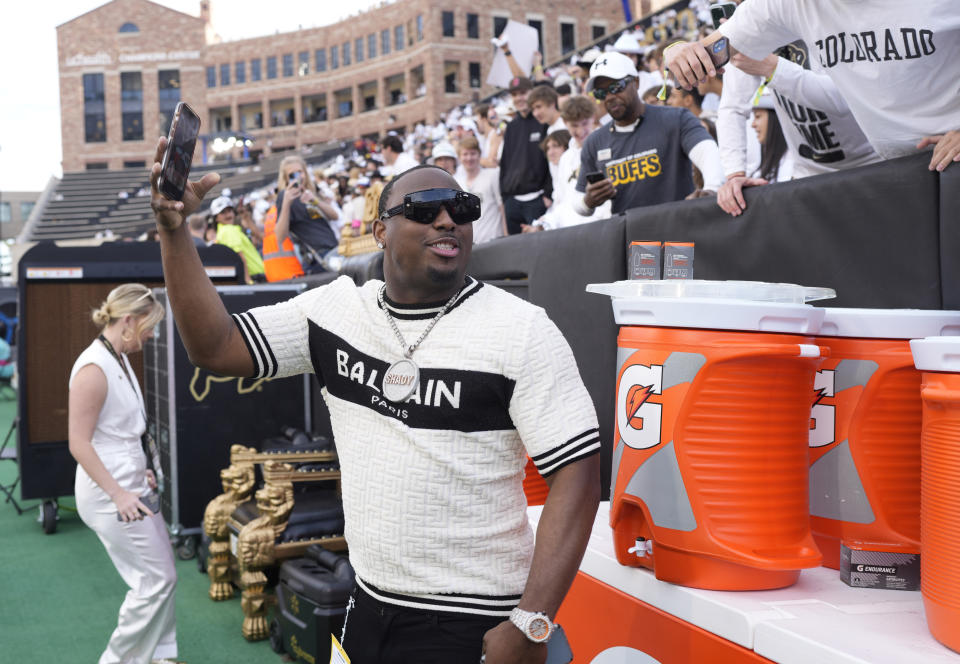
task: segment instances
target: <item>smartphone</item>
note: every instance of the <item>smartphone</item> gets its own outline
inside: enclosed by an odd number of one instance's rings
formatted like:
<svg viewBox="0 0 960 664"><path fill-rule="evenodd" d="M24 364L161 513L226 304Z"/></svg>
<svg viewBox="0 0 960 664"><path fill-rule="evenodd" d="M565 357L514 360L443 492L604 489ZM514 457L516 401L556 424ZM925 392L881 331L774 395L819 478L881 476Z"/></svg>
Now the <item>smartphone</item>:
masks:
<svg viewBox="0 0 960 664"><path fill-rule="evenodd" d="M605 179L606 177L605 173L601 171L594 172L588 172L585 176L587 183L594 183L599 182Z"/></svg>
<svg viewBox="0 0 960 664"><path fill-rule="evenodd" d="M545 664L568 664L573 661L573 654L568 640L561 626L556 623L556 631L551 637L547 644L548 652Z"/></svg>
<svg viewBox="0 0 960 664"><path fill-rule="evenodd" d="M179 102L176 107L161 165L161 171L158 183L158 190L170 200L181 201L187 184L201 122L199 116L184 102Z"/></svg>
<svg viewBox="0 0 960 664"><path fill-rule="evenodd" d="M160 510L160 499L159 494L155 492L152 492L140 497L140 501L154 514L158 514ZM117 521L123 521L123 518L118 511L117 516Z"/></svg>
<svg viewBox="0 0 960 664"><path fill-rule="evenodd" d="M730 57L729 50L729 41L725 36L710 45L709 52L713 65L718 69L722 67L728 63Z"/></svg>
<svg viewBox="0 0 960 664"><path fill-rule="evenodd" d="M730 18L733 15L736 8L736 3L732 2L720 2L709 5L709 8L714 29L719 28L722 19Z"/></svg>
<svg viewBox="0 0 960 664"><path fill-rule="evenodd" d="M561 625L555 623L555 632L547 643L547 657L544 664L568 664L573 661L573 654L569 642ZM480 664L485 664L485 654L480 657Z"/></svg>

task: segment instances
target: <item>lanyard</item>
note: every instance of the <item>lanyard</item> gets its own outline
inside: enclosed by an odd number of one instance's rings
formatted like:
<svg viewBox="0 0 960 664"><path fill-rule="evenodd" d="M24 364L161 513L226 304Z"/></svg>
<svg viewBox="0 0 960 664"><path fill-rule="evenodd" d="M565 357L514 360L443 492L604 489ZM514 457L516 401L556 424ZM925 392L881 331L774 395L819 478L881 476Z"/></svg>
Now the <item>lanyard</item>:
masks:
<svg viewBox="0 0 960 664"><path fill-rule="evenodd" d="M123 360L111 344L102 333L98 338L108 351L120 365L127 379L138 398L145 423L147 422L147 418L143 402L139 392L133 382L125 362Z"/></svg>

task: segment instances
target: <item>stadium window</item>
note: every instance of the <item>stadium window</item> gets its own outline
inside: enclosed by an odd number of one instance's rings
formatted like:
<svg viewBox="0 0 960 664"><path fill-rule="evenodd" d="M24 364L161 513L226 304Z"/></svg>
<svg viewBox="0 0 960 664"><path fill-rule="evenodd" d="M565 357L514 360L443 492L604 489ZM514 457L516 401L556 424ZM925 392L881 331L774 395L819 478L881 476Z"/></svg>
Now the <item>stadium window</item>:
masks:
<svg viewBox="0 0 960 664"><path fill-rule="evenodd" d="M604 37L606 33L605 26L598 24L591 24L591 41L596 41Z"/></svg>
<svg viewBox="0 0 960 664"><path fill-rule="evenodd" d="M500 16L493 16L493 33L494 37L499 37L505 28L508 22L508 17ZM494 46L494 51L498 48Z"/></svg>
<svg viewBox="0 0 960 664"><path fill-rule="evenodd" d="M35 206L35 202L20 202L20 216L22 220L26 220L29 216ZM141 162L141 166L144 166L143 162Z"/></svg>
<svg viewBox="0 0 960 664"><path fill-rule="evenodd" d="M342 56L342 63L345 67L351 65L351 56L350 41L343 43L341 50Z"/></svg>
<svg viewBox="0 0 960 664"><path fill-rule="evenodd" d="M298 53L298 65L297 72L299 76L304 76L309 74L309 69L310 65L309 60L309 51L303 51Z"/></svg>
<svg viewBox="0 0 960 664"><path fill-rule="evenodd" d="M454 12L450 11L442 11L442 37L455 37L455 23ZM418 33L420 29L418 23Z"/></svg>
<svg viewBox="0 0 960 664"><path fill-rule="evenodd" d="M564 55L576 49L575 24L568 22L560 22L560 31L561 51Z"/></svg>
<svg viewBox="0 0 960 664"><path fill-rule="evenodd" d="M424 37L423 26L423 15L419 14L416 18L416 27L417 41L422 41Z"/></svg>
<svg viewBox="0 0 960 664"><path fill-rule="evenodd" d="M293 54L284 54L282 57L283 77L291 77L294 75Z"/></svg>
<svg viewBox="0 0 960 664"><path fill-rule="evenodd" d="M120 33L136 33L140 31L137 25L131 22L126 22L121 25L118 31Z"/></svg>
<svg viewBox="0 0 960 664"><path fill-rule="evenodd" d="M142 160L123 160L123 169L136 168L146 168L146 163Z"/></svg>
<svg viewBox="0 0 960 664"><path fill-rule="evenodd" d="M466 21L467 37L471 39L479 39L479 18L478 14L472 13L466 13Z"/></svg>
<svg viewBox="0 0 960 664"><path fill-rule="evenodd" d="M481 88L481 66L479 62L471 62L468 64L470 87L473 88Z"/></svg>
<svg viewBox="0 0 960 664"><path fill-rule="evenodd" d="M206 71L207 87L212 88L216 87L216 70L214 66L207 66Z"/></svg>
<svg viewBox="0 0 960 664"><path fill-rule="evenodd" d="M527 22L529 26L533 28L537 31L538 39L538 50L542 53L544 52L543 45L543 24L542 20L536 19L529 19Z"/></svg>
<svg viewBox="0 0 960 664"><path fill-rule="evenodd" d="M240 84L244 84L246 81L246 61L240 61L235 63L235 83L239 85Z"/></svg>
<svg viewBox="0 0 960 664"><path fill-rule="evenodd" d="M160 135L168 135L171 121L177 104L181 100L180 79L179 70L159 70L158 75L158 109L159 131Z"/></svg>
<svg viewBox="0 0 960 664"><path fill-rule="evenodd" d="M382 55L387 55L391 52L390 33L389 29L385 29L381 31L381 51Z"/></svg>
<svg viewBox="0 0 960 664"><path fill-rule="evenodd" d="M326 59L326 49L315 49L315 70L317 73L326 71L327 66Z"/></svg>
<svg viewBox="0 0 960 664"><path fill-rule="evenodd" d="M331 69L337 69L339 66L338 52L338 47L335 45L330 48L330 63Z"/></svg>
<svg viewBox="0 0 960 664"><path fill-rule="evenodd" d="M367 41L367 55L368 59L372 59L377 57L377 42L376 33L368 35Z"/></svg>
<svg viewBox="0 0 960 664"><path fill-rule="evenodd" d="M394 27L394 49L398 51L404 49L404 27L402 24Z"/></svg>
<svg viewBox="0 0 960 664"><path fill-rule="evenodd" d="M345 88L334 91L334 97L337 108L337 117L340 118L350 116L353 114L353 92L351 88Z"/></svg>
<svg viewBox="0 0 960 664"><path fill-rule="evenodd" d="M8 223L12 221L11 212L11 206L10 202L5 201L0 203L0 223Z"/></svg>
<svg viewBox="0 0 960 664"><path fill-rule="evenodd" d="M357 38L354 43L355 55L355 62L359 63L364 61L364 52L363 47L364 45L363 38Z"/></svg>
<svg viewBox="0 0 960 664"><path fill-rule="evenodd" d="M231 72L231 68L229 64L220 64L220 86L229 86L231 78L230 77Z"/></svg>
<svg viewBox="0 0 960 664"><path fill-rule="evenodd" d="M262 62L260 58L255 58L250 61L251 69L251 81L257 81L261 80L262 76L261 69L261 62Z"/></svg>
<svg viewBox="0 0 960 664"><path fill-rule="evenodd" d="M108 162L89 162L85 164L85 170L108 170Z"/></svg>
<svg viewBox="0 0 960 664"><path fill-rule="evenodd" d="M105 108L104 79L103 73L89 74L83 74L85 132L85 142L106 142Z"/></svg>
<svg viewBox="0 0 960 664"><path fill-rule="evenodd" d="M269 56L267 59L267 79L273 79L277 78L277 60L276 56Z"/></svg>
<svg viewBox="0 0 960 664"><path fill-rule="evenodd" d="M377 81L371 81L362 84L358 87L360 99L362 104L363 110L362 112L366 112L376 110L377 106Z"/></svg>
<svg viewBox="0 0 960 664"><path fill-rule="evenodd" d="M445 93L454 93L458 92L458 79L459 61L444 61L444 89Z"/></svg>

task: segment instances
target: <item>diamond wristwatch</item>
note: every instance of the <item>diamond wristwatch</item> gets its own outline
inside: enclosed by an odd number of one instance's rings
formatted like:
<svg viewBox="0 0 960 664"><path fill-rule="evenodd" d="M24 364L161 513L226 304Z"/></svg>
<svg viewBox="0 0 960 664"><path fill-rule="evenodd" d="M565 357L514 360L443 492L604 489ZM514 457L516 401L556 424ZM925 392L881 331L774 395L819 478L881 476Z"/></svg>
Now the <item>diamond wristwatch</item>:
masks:
<svg viewBox="0 0 960 664"><path fill-rule="evenodd" d="M555 626L544 612L536 612L526 611L517 607L512 610L510 616L510 621L531 641L535 643L546 643L550 638L555 630Z"/></svg>

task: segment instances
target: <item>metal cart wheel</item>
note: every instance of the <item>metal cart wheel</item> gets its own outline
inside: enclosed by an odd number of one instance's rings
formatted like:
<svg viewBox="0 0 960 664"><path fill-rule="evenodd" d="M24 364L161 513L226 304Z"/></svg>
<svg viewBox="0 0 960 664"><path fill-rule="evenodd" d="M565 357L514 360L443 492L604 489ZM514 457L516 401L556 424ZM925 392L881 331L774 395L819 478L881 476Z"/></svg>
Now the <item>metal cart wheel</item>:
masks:
<svg viewBox="0 0 960 664"><path fill-rule="evenodd" d="M269 639L270 645L274 652L281 654L285 653L283 642L281 627L277 618L274 618L269 625Z"/></svg>
<svg viewBox="0 0 960 664"><path fill-rule="evenodd" d="M181 560L188 560L192 559L196 556L198 543L196 537L188 535L182 538L176 545L176 555Z"/></svg>
<svg viewBox="0 0 960 664"><path fill-rule="evenodd" d="M58 516L57 514L58 508L56 500L47 499L40 506L40 516L39 520L41 523L45 534L52 534L56 532Z"/></svg>

